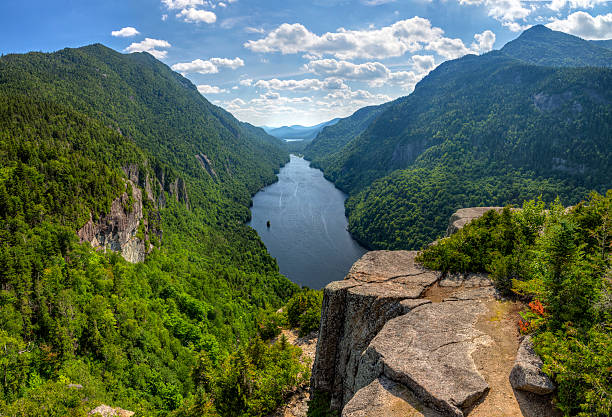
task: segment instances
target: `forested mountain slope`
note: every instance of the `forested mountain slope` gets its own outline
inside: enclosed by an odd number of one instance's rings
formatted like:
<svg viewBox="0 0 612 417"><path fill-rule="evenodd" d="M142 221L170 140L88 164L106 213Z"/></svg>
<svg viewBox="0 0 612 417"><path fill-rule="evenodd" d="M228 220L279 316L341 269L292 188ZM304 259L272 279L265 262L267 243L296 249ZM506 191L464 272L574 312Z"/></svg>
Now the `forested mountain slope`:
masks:
<svg viewBox="0 0 612 417"><path fill-rule="evenodd" d="M392 102L387 109L375 118L364 131L326 159L325 175L352 196L347 202L350 231L363 243L374 248L417 248L437 237L443 231L446 218L457 208L476 205L504 205L542 194L547 199L559 194L568 205L584 197L589 189L603 190L611 186L609 174L612 170L612 69L601 67L557 67L535 65L510 57L502 50L479 56L471 55L441 64L418 84L412 94ZM539 47L543 56L547 56L551 43L554 51L565 54L560 59L573 55L572 50L565 52L555 46L570 35L535 27L516 40L513 48L528 56ZM524 39L527 48L520 47Z"/></svg>
<svg viewBox="0 0 612 417"><path fill-rule="evenodd" d="M258 317L267 309L277 309L296 289L282 274L253 230L246 226L251 194L275 179L275 172L289 159L278 140L209 103L190 82L144 52L125 56L99 44L47 54L6 55L0 58L0 323L0 362L3 372L0 406L3 415L39 415L44 408L51 415L85 415L89 405L102 401L149 415L166 415L201 388L191 374L203 354L210 362L206 372L233 371L233 353L256 333ZM88 243L80 243L76 233L90 218L95 222L108 213L114 202L121 201L120 210L130 214L141 201L143 214L136 236L146 241L149 249L145 263L130 264L113 251L94 251ZM268 392L262 411L274 406L275 397ZM209 411L214 412L213 397L208 393Z"/></svg>
<svg viewBox="0 0 612 417"><path fill-rule="evenodd" d="M506 44L501 50L505 54L514 58L538 65L570 67L598 66L603 67L612 67L612 52L601 43L585 40L575 36L561 32L552 30L542 25L536 25L524 32L516 39Z"/></svg>
<svg viewBox="0 0 612 417"><path fill-rule="evenodd" d="M351 140L360 134L371 124L374 119L390 105L389 103L377 106L370 106L360 109L350 116L346 118L341 119L334 125L325 127L317 136L306 148L304 152L305 157L312 162L312 165L318 168L324 169L330 162L328 157L339 150Z"/></svg>

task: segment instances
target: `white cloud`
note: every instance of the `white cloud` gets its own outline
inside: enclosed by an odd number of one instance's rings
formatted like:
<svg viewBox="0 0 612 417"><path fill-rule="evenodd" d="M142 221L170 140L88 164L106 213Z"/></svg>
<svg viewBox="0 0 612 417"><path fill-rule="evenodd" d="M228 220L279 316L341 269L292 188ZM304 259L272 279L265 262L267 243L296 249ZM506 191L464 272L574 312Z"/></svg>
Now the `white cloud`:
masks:
<svg viewBox="0 0 612 417"><path fill-rule="evenodd" d="M168 8L169 9L183 9L188 7L192 7L205 4L205 0L162 0L162 4L163 2Z"/></svg>
<svg viewBox="0 0 612 417"><path fill-rule="evenodd" d="M501 22L505 26L512 30L517 28L519 24L513 24L516 20L520 20L524 19L532 13L534 9L525 6L521 0L458 0L461 5L471 6L484 5L487 9L489 16Z"/></svg>
<svg viewBox="0 0 612 417"><path fill-rule="evenodd" d="M549 5L548 3L548 8L555 11L559 11L564 8L568 5L570 9L591 9L600 4L605 4L611 0L553 0Z"/></svg>
<svg viewBox="0 0 612 417"><path fill-rule="evenodd" d="M253 84L254 87L272 90L304 91L333 90L348 88L340 78L329 78L324 80L314 79L292 80L281 80L274 78L276 79L264 80L260 80Z"/></svg>
<svg viewBox="0 0 612 417"><path fill-rule="evenodd" d="M367 82L372 87L380 87L385 84L398 85L409 92L413 89L417 82L425 76L433 66L434 61L433 56L425 57L418 56L417 61L414 65L418 72L410 71L405 71L393 72L383 64L379 62L368 62L361 64L356 64L346 61L340 61L332 59L313 60L304 66L307 71L323 76L331 76L346 80L359 81ZM422 64L429 68L419 68L419 64Z"/></svg>
<svg viewBox="0 0 612 417"><path fill-rule="evenodd" d="M168 16L167 14L163 14L161 18L162 21L166 21L168 17Z"/></svg>
<svg viewBox="0 0 612 417"><path fill-rule="evenodd" d="M189 73L209 74L218 73L221 68L226 68L235 69L244 66L244 61L240 58L237 57L233 59L223 58L213 58L206 60L197 59L190 62L180 63L175 64L171 67L173 70L184 74Z"/></svg>
<svg viewBox="0 0 612 417"><path fill-rule="evenodd" d="M248 33L255 33L262 34L266 31L263 28L247 27L244 30Z"/></svg>
<svg viewBox="0 0 612 417"><path fill-rule="evenodd" d="M363 90L352 91L347 85L343 89L334 90L318 101L309 96L291 97L284 96L275 91L270 91L248 101L239 98L218 103L239 118L258 125L273 125L286 123L289 118L296 123L313 124L336 117L344 117L349 115L359 108L367 105L378 104L388 101L392 98L383 94L376 94Z"/></svg>
<svg viewBox="0 0 612 417"><path fill-rule="evenodd" d="M251 79L242 79L244 80L240 80L239 83L242 86L251 86L253 82L253 80Z"/></svg>
<svg viewBox="0 0 612 417"><path fill-rule="evenodd" d="M604 15L592 16L588 13L582 11L578 11L569 15L566 19L556 19L545 25L551 29L568 33L590 40L599 40L612 38L612 12Z"/></svg>
<svg viewBox="0 0 612 417"><path fill-rule="evenodd" d="M176 15L177 18L182 18L185 22L192 23L198 23L202 22L210 24L215 22L217 18L215 13L210 11L203 10L199 10L194 8L186 8Z"/></svg>
<svg viewBox="0 0 612 417"><path fill-rule="evenodd" d="M420 74L425 73L429 73L435 66L435 60L433 56L429 55L413 55L412 58L413 64L413 68Z"/></svg>
<svg viewBox="0 0 612 417"><path fill-rule="evenodd" d="M202 94L212 94L227 93L228 91L224 89L222 89L216 86L206 85L198 85L197 87L198 91Z"/></svg>
<svg viewBox="0 0 612 417"><path fill-rule="evenodd" d="M139 34L140 32L133 27L125 27L121 29L116 31L111 31L111 35L115 37L131 37Z"/></svg>
<svg viewBox="0 0 612 417"><path fill-rule="evenodd" d="M474 34L475 41L472 45L472 49L477 52L482 54L488 52L492 50L496 39L496 34L489 30L486 30L480 34Z"/></svg>
<svg viewBox="0 0 612 417"><path fill-rule="evenodd" d="M331 55L344 60L357 58L370 59L380 59L401 56L408 52L413 52L424 49L432 50L446 57L456 57L469 51L460 39L450 39L443 36L444 32L441 28L433 27L429 20L419 17L413 17L379 29L363 30L348 30L341 28L334 32L325 33L319 36L309 31L306 27L299 23L293 24L284 23L267 34L263 39L247 41L243 46L255 52L264 53L279 52L283 54L305 53L310 57L321 57L325 55Z"/></svg>
<svg viewBox="0 0 612 417"><path fill-rule="evenodd" d="M126 48L125 51L130 53L137 52L147 52L154 56L155 58L160 59L165 58L167 54L167 51L159 50L159 48L170 48L171 44L165 40L161 40L149 38L145 38L145 40L137 43L133 43Z"/></svg>
<svg viewBox="0 0 612 417"><path fill-rule="evenodd" d="M368 62L361 64L356 64L346 61L340 61L333 59L323 59L321 60L314 60L305 65L306 70L315 74L326 76L335 76L350 80L356 80L369 81L383 79L388 79L390 71L385 65L379 62Z"/></svg>

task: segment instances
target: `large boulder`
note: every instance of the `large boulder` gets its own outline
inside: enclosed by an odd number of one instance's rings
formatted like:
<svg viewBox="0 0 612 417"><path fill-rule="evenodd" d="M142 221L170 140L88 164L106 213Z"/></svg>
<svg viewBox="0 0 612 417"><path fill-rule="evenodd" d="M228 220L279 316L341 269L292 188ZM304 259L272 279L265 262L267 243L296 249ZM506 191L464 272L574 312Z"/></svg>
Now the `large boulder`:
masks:
<svg viewBox="0 0 612 417"><path fill-rule="evenodd" d="M447 237L450 236L462 228L468 223L477 218L480 217L485 213L491 210L495 210L499 211L503 209L502 207L473 207L469 208L465 208L457 210L451 217L449 223L446 234Z"/></svg>
<svg viewBox="0 0 612 417"><path fill-rule="evenodd" d="M475 328L479 316L488 312L485 304L478 300L467 300L425 304L416 308L406 314L389 321L372 341L360 362L357 377L357 387L364 386L380 374L409 388L424 404L441 411L446 415L462 417L465 411L489 391L489 386L477 370L471 355L478 345L491 343L490 337Z"/></svg>
<svg viewBox="0 0 612 417"><path fill-rule="evenodd" d="M531 338L527 335L520 344L517 354L516 360L509 377L512 387L518 390L531 392L540 395L544 395L552 393L555 389L555 385L548 376L542 370L543 363L541 359L534 350Z"/></svg>

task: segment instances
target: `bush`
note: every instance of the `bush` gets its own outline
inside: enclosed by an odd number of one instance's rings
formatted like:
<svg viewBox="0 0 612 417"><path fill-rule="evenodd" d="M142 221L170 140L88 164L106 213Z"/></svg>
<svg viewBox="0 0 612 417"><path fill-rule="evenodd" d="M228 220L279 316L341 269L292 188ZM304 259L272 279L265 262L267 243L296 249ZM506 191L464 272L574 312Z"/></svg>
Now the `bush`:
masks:
<svg viewBox="0 0 612 417"><path fill-rule="evenodd" d="M323 295L322 291L318 291L306 289L294 295L287 304L287 316L289 324L292 328L300 327L300 335L304 335L316 330L319 328Z"/></svg>

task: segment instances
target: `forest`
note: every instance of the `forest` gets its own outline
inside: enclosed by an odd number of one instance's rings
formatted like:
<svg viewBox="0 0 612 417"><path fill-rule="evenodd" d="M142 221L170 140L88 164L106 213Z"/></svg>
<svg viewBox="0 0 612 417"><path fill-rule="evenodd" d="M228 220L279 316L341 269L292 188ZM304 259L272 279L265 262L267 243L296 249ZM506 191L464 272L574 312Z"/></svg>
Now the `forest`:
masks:
<svg viewBox="0 0 612 417"><path fill-rule="evenodd" d="M0 58L0 323L0 411L7 416L61 416L84 416L101 403L135 411L137 416L166 415L254 416L272 412L292 389L308 380L308 369L298 350L279 336L281 328L298 327L310 332L318 327L321 293L302 291L281 274L254 230L246 226L251 196L260 188L276 180L275 173L289 158L280 141L207 102L190 82L147 54L122 55L100 44L48 54L7 55ZM144 199L144 216L159 229L159 239L151 238L152 250L143 263L130 264L114 251L97 251L75 234L88 220L105 216L114 200L127 190L127 167L138 167L138 186L145 190L144 178L153 178L152 199ZM206 155L210 165L207 171L195 155ZM178 194L171 184L185 183L185 191Z"/></svg>
<svg viewBox="0 0 612 417"><path fill-rule="evenodd" d="M350 195L346 205L350 232L363 244L372 249L417 249L443 234L448 217L459 208L477 205L521 204L523 200L542 196L549 202L558 195L565 205L572 205L585 198L592 189L602 192L611 187L612 157L610 153L612 109L612 70L608 58L612 51L576 37L535 25L500 50L478 56L470 55L443 63L417 84L414 93L374 109L366 108L324 130L304 151L313 165L324 170L325 176Z"/></svg>

